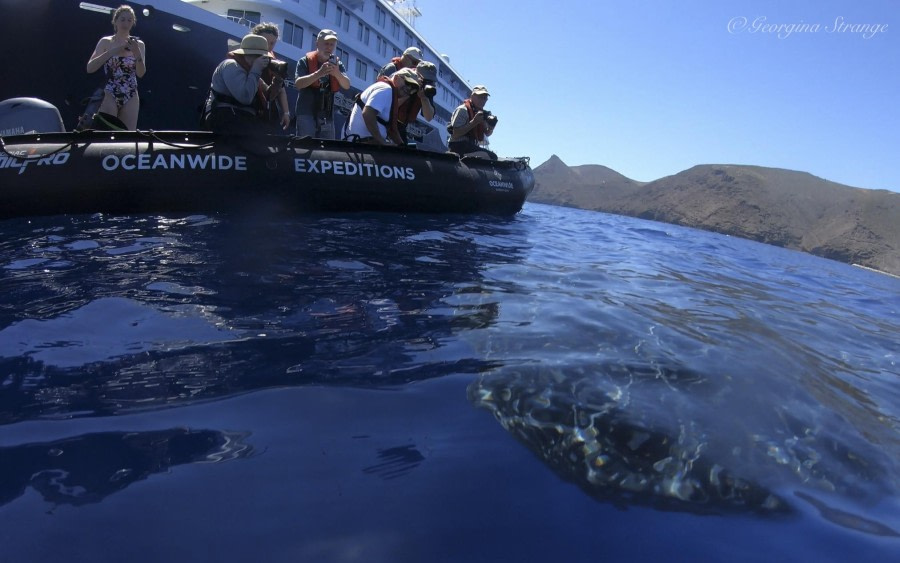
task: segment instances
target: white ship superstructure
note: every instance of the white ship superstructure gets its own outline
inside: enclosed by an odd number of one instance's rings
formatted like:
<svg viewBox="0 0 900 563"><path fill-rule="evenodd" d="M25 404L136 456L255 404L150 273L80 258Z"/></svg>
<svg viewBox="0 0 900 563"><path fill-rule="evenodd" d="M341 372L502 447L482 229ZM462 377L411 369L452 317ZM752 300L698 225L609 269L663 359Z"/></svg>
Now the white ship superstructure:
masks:
<svg viewBox="0 0 900 563"><path fill-rule="evenodd" d="M336 103L344 113L349 113L354 95L375 81L379 69L393 57L399 57L407 47L415 46L422 50L425 60L434 63L438 70L437 92L434 101L436 111L434 119L427 123L422 121L409 127L410 136L427 148L444 148L447 126L454 109L469 95L470 87L450 65L449 60L415 30L415 19L421 15L414 1L360 0L183 0L189 3L248 28L262 22L274 23L282 30L277 54L288 59L293 70L297 60L315 48L315 37L321 29L332 29L339 35L338 54L351 80L351 89L336 96Z"/></svg>

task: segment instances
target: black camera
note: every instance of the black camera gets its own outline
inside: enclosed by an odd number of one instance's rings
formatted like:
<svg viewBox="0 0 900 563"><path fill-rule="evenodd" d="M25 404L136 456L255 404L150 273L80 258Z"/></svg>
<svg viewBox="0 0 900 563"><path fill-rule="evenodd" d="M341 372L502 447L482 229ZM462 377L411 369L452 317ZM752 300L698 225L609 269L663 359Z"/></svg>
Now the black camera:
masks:
<svg viewBox="0 0 900 563"><path fill-rule="evenodd" d="M491 111L486 110L482 110L483 116L485 121L491 128L495 127L499 119L490 112Z"/></svg>
<svg viewBox="0 0 900 563"><path fill-rule="evenodd" d="M288 62L274 59L269 62L269 63L267 68L275 74L279 76L283 79L287 79L288 69Z"/></svg>
<svg viewBox="0 0 900 563"><path fill-rule="evenodd" d="M432 101L437 92L437 88L429 81L427 81L423 87L423 95L427 97L427 98Z"/></svg>
<svg viewBox="0 0 900 563"><path fill-rule="evenodd" d="M332 53L329 57L328 62L335 65L337 64L337 59L336 55Z"/></svg>

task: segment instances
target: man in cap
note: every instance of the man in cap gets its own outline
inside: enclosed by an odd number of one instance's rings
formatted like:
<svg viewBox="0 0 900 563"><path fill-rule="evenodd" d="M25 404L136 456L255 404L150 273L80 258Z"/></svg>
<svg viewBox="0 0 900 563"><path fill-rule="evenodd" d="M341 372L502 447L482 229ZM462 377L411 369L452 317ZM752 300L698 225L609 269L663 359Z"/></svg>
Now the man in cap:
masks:
<svg viewBox="0 0 900 563"><path fill-rule="evenodd" d="M298 94L295 109L297 135L328 139L335 139L334 120L334 94L340 89L349 89L350 82L343 64L335 55L338 38L334 30L322 29L316 37L316 50L308 53L297 62L295 84Z"/></svg>
<svg viewBox="0 0 900 563"><path fill-rule="evenodd" d="M360 94L353 107L347 126L347 138L379 145L388 145L388 140L398 145L404 144L397 128L397 111L411 96L416 96L420 87L418 76L412 69L401 69L388 78L382 77Z"/></svg>
<svg viewBox="0 0 900 563"><path fill-rule="evenodd" d="M405 145L408 141L407 125L415 123L420 112L427 122L434 118L435 110L432 99L436 93L436 86L437 72L434 64L427 61L420 61L415 68L421 87L416 95L411 97L399 107L397 114L398 124L398 131Z"/></svg>
<svg viewBox="0 0 900 563"><path fill-rule="evenodd" d="M395 72L404 68L415 68L423 58L422 51L416 47L408 47L400 57L395 57L380 69L377 77L390 76Z"/></svg>
<svg viewBox="0 0 900 563"><path fill-rule="evenodd" d="M467 155L486 156L492 159L497 159L497 155L480 145L492 134L498 119L484 108L490 94L484 85L476 85L473 89L470 97L457 107L452 115L448 128L450 135L448 140L449 150L460 155Z"/></svg>
<svg viewBox="0 0 900 563"><path fill-rule="evenodd" d="M265 131L265 124L258 116L258 108L255 104L258 96L264 96L259 87L260 77L270 61L268 43L265 37L249 33L242 40L239 48L228 53L228 57L217 66L212 75L210 90L203 121L210 130L223 133L238 133L261 132Z"/></svg>

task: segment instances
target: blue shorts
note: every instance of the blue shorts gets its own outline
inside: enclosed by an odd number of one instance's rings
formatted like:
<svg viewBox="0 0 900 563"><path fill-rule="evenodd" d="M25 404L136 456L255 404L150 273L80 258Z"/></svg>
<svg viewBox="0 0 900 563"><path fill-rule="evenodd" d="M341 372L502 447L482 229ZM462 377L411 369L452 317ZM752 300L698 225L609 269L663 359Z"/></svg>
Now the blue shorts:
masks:
<svg viewBox="0 0 900 563"><path fill-rule="evenodd" d="M335 130L334 121L331 116L327 116L299 115L296 116L296 136L301 137L306 136L323 139L335 139Z"/></svg>

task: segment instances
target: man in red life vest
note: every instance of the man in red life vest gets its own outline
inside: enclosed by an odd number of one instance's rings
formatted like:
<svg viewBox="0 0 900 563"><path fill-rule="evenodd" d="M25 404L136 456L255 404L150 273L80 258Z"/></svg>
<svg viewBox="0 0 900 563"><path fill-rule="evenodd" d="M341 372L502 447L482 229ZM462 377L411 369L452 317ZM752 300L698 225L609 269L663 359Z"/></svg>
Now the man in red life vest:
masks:
<svg viewBox="0 0 900 563"><path fill-rule="evenodd" d="M395 72L404 68L415 68L423 58L422 51L416 47L408 47L400 57L395 57L379 70L378 77L386 76L389 77Z"/></svg>
<svg viewBox="0 0 900 563"><path fill-rule="evenodd" d="M449 150L460 155L473 155L497 159L497 155L480 145L491 135L497 122L497 118L484 108L489 96L487 88L482 85L478 85L473 88L471 96L455 109L448 127L450 134L448 141Z"/></svg>
<svg viewBox="0 0 900 563"><path fill-rule="evenodd" d="M421 60L415 68L421 87L416 95L411 97L399 107L397 112L398 128L403 144L407 144L409 139L407 129L407 124L415 124L420 113L426 121L431 121L436 113L433 103L433 98L436 93L437 70L433 63Z"/></svg>
<svg viewBox="0 0 900 563"><path fill-rule="evenodd" d="M361 93L353 107L347 126L347 138L379 145L394 144L402 146L403 142L398 131L397 111L409 98L416 96L420 87L418 76L412 69L402 69L393 74L390 78L382 77Z"/></svg>
<svg viewBox="0 0 900 563"><path fill-rule="evenodd" d="M295 110L297 136L307 136L326 139L335 139L334 120L334 94L340 89L349 89L350 82L343 64L335 55L338 38L334 31L326 29L319 31L316 41L316 51L310 52L298 61L296 72L295 84L298 94Z"/></svg>

